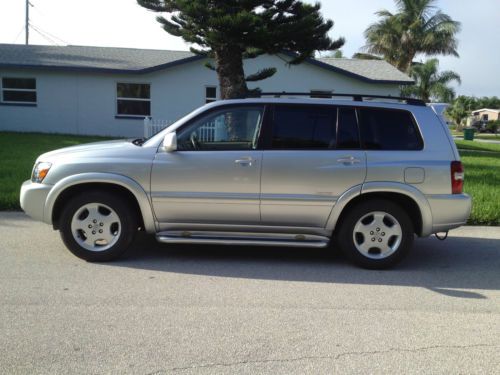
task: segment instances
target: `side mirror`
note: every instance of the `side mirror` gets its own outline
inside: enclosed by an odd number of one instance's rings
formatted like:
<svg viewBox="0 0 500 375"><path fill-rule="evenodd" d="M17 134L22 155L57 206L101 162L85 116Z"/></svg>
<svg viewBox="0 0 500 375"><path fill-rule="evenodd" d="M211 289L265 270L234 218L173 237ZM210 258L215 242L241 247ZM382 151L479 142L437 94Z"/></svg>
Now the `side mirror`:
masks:
<svg viewBox="0 0 500 375"><path fill-rule="evenodd" d="M172 152L177 150L177 139L176 134L177 133L174 132L166 134L166 135L163 142L163 150L166 152Z"/></svg>

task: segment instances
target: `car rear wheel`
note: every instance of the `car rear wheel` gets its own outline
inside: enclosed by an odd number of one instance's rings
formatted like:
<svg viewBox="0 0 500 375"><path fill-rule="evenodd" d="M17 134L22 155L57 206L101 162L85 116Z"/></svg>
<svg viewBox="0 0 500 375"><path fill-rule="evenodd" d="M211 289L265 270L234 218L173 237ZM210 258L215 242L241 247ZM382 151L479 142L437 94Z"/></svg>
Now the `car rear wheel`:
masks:
<svg viewBox="0 0 500 375"><path fill-rule="evenodd" d="M64 243L73 254L87 261L109 261L120 257L128 248L132 242L137 231L137 221L134 213L121 197L105 192L94 191L76 196L67 203L62 212L61 217L60 233Z"/></svg>
<svg viewBox="0 0 500 375"><path fill-rule="evenodd" d="M399 205L387 200L373 200L359 204L351 209L342 222L338 235L338 242L342 251L355 263L362 267L372 269L382 269L390 267L401 261L408 253L412 245L414 237L413 225L408 215Z"/></svg>

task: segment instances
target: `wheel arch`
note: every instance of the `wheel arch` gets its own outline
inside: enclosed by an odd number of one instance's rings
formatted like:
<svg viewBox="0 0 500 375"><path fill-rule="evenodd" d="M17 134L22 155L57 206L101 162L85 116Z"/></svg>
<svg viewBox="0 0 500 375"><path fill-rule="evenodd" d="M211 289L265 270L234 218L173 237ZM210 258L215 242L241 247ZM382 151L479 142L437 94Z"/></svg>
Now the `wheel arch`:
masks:
<svg viewBox="0 0 500 375"><path fill-rule="evenodd" d="M429 236L432 232L432 213L428 202L424 195L417 189L412 186L400 183L384 182L370 182L350 189L339 198L333 208L327 223L327 230L333 234L340 225L345 215L351 207L368 200L377 199L387 199L396 202L408 212L415 227L415 233L419 236Z"/></svg>
<svg viewBox="0 0 500 375"><path fill-rule="evenodd" d="M156 231L153 213L150 201L144 189L135 181L125 176L115 174L101 173L87 173L70 176L65 178L54 185L46 199L44 210L44 221L53 225L54 229L58 229L59 224L58 222L62 207L66 201L76 194L80 193L89 189L101 189L114 192L123 196L131 198L138 215L138 219L146 232L153 233Z"/></svg>

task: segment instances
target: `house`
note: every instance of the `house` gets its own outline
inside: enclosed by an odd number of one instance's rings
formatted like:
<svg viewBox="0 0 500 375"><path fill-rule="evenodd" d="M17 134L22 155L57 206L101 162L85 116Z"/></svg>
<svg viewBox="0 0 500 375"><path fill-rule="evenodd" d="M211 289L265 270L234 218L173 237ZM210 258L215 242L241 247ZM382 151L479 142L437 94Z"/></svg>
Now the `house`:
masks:
<svg viewBox="0 0 500 375"><path fill-rule="evenodd" d="M34 132L105 135L124 137L142 136L143 132L143 120L146 116L171 122L203 104L219 98L216 73L205 66L207 58L184 51L155 50L78 46L57 46L0 44L0 130ZM243 62L247 75L266 67L276 67L278 71L274 76L263 81L250 83L250 88L258 87L265 91L277 91L310 92L312 96L327 96L333 93L354 93L399 96L400 86L413 83L412 79L384 61L327 58L309 59L299 65L291 66L287 64L291 57L285 53L280 55L264 55Z"/></svg>
<svg viewBox="0 0 500 375"><path fill-rule="evenodd" d="M484 123L486 123L490 121L496 121L500 119L500 110L496 109L479 109L473 111L470 117L470 124L474 124L479 122Z"/></svg>

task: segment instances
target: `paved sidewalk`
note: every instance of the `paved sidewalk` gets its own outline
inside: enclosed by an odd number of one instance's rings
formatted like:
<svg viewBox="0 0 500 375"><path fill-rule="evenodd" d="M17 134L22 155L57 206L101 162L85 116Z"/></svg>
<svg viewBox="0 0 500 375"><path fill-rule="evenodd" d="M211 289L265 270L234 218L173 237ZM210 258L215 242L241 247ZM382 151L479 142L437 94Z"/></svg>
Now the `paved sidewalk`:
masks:
<svg viewBox="0 0 500 375"><path fill-rule="evenodd" d="M488 140L490 139L484 139L474 138L474 142L475 141L482 143L500 144L500 139L496 140L494 139ZM458 140L462 140L464 139L463 136L453 136L453 138Z"/></svg>

